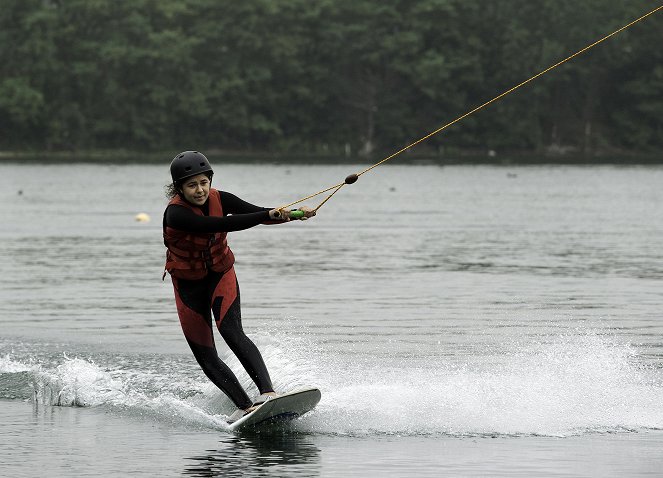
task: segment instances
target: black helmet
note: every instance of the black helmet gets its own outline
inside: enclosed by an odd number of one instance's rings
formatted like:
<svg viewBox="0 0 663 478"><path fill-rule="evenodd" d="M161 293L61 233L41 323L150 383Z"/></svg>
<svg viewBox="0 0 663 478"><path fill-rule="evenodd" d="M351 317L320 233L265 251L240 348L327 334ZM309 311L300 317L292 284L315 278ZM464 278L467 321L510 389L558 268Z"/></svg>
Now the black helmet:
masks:
<svg viewBox="0 0 663 478"><path fill-rule="evenodd" d="M201 153L197 151L186 151L177 155L172 161L170 167L170 171L173 183L177 183L185 179L199 174L208 173L208 176L211 178L213 171L208 159Z"/></svg>

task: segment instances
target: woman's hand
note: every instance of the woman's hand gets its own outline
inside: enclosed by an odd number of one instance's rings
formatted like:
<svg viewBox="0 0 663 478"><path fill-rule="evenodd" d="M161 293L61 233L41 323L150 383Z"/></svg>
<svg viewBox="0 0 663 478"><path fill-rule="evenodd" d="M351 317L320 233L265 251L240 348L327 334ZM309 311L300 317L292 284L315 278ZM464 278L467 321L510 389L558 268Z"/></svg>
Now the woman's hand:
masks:
<svg viewBox="0 0 663 478"><path fill-rule="evenodd" d="M298 210L303 212L304 216L299 219L301 220L306 220L316 215L316 211L306 206L301 206Z"/></svg>
<svg viewBox="0 0 663 478"><path fill-rule="evenodd" d="M269 211L269 215L270 219L274 220L283 221L290 221L290 211L285 209L273 209Z"/></svg>
<svg viewBox="0 0 663 478"><path fill-rule="evenodd" d="M270 219L274 220L285 221L289 221L293 219L305 220L316 215L316 211L306 206L304 206L296 210L278 209L273 209L269 211L269 215ZM292 214L296 212L299 214Z"/></svg>

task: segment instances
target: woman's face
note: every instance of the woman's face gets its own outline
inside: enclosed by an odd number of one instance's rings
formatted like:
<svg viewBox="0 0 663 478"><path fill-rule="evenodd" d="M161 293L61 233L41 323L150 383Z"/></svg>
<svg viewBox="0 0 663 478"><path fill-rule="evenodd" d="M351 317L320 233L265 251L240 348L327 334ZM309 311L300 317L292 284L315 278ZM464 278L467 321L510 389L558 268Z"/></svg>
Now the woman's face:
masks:
<svg viewBox="0 0 663 478"><path fill-rule="evenodd" d="M181 191L185 199L189 202L195 205L200 206L204 205L208 198L211 184L211 182L207 175L203 174L199 174L199 175L188 178L184 181L181 187Z"/></svg>

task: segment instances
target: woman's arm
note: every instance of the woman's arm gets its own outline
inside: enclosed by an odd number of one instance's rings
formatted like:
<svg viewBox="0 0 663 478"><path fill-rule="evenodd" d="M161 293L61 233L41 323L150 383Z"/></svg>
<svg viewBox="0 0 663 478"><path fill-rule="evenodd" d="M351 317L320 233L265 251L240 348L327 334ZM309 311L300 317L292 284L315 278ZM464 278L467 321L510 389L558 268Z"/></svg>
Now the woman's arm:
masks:
<svg viewBox="0 0 663 478"><path fill-rule="evenodd" d="M177 205L169 205L166 210L164 217L165 223L168 226L178 230L196 233L230 232L244 230L255 226L269 220L269 210L260 208L258 211L247 213L240 213L232 216L218 217L201 216L196 214L186 207ZM225 208L226 204L223 204L225 213Z"/></svg>
<svg viewBox="0 0 663 478"><path fill-rule="evenodd" d="M247 214L265 211L275 211L268 208L266 208L254 205L243 200L231 193L223 191L220 191L222 205L223 205L224 214ZM276 219L270 214L269 220L262 223L266 225L279 224L286 222L282 219Z"/></svg>
<svg viewBox="0 0 663 478"><path fill-rule="evenodd" d="M224 212L224 214L246 214L264 211L268 211L272 208L266 208L254 205L243 200L231 193L224 191L220 191L220 197Z"/></svg>

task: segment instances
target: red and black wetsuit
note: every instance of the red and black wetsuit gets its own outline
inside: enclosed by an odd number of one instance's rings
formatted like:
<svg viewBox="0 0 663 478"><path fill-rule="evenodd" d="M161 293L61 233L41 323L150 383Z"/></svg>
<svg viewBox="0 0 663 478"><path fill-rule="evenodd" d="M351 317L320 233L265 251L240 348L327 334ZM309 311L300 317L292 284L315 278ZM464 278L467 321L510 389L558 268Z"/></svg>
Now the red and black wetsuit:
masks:
<svg viewBox="0 0 663 478"><path fill-rule="evenodd" d="M207 254L195 252L194 264L202 263L205 270L196 269L193 275L191 270L180 271L176 268L169 268L173 284L179 318L186 339L197 361L208 378L232 400L238 408L244 409L251 406L252 402L229 367L219 359L215 346L212 324L212 313L219 332L257 386L261 394L274 390L268 372L258 348L244 333L241 322L239 287L233 265L234 259L225 242L225 233L247 229L269 221L268 208L262 208L246 202L232 194L212 189L208 201L201 207L194 206L178 198L170 202L164 213L163 226L166 245L169 249L167 267L171 264L172 249L183 256L187 253L173 246L173 232L190 239L181 244L192 244L206 238L217 245L220 237L225 250L222 261L217 264ZM212 209L220 215L210 216L210 201L221 201L212 205ZM205 262L211 267L204 267Z"/></svg>

